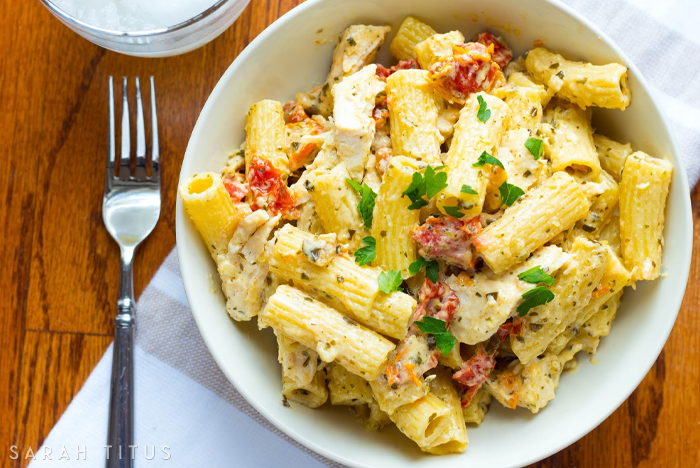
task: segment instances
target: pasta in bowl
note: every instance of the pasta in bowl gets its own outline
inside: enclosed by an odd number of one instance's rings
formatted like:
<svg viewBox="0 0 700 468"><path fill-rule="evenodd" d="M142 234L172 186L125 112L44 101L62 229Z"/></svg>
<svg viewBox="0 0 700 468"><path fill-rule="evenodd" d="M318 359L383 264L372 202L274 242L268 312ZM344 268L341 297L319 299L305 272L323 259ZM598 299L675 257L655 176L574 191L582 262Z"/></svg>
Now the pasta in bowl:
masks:
<svg viewBox="0 0 700 468"><path fill-rule="evenodd" d="M577 366L576 354L594 353L616 314L622 289L661 276L665 207L674 169L668 159L650 157L643 146L623 144L593 129L590 107L625 110L637 93L629 84L627 66L614 62L589 63L560 55L545 41L515 55L504 38L481 30L466 37L460 28L438 29L418 14L397 22L387 46L395 62L375 58L391 29L384 23L355 23L341 31L334 51L325 58L331 70L318 87L276 100L263 95L246 110L244 144L221 161L220 170L183 174L180 189L183 206L213 257L223 288L230 318L274 329L283 382L274 403L293 407L348 406L369 430L393 424L425 453L471 453L466 427L482 421L492 398L510 411L519 406L538 414L553 398L563 372Z"/></svg>

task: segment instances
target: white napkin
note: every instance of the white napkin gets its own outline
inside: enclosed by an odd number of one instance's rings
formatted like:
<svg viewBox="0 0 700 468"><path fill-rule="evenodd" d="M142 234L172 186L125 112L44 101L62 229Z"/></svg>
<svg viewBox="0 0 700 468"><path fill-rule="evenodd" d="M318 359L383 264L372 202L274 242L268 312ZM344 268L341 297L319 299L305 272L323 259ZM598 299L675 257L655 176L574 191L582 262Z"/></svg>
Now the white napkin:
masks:
<svg viewBox="0 0 700 468"><path fill-rule="evenodd" d="M171 467L314 467L341 466L318 455L288 438L256 412L232 386L215 363L202 340L188 306L179 270L177 255L173 249L137 302L137 327L135 364L135 442L134 457L136 466ZM112 352L111 345L95 369L38 451L31 467L53 467L66 447L62 466L89 467L105 467L109 389ZM47 449L51 449L51 460L44 460Z"/></svg>
<svg viewBox="0 0 700 468"><path fill-rule="evenodd" d="M214 362L200 336L189 310L180 276L177 256L173 250L144 292L137 306L136 391L136 466L158 466L255 467L259 466L308 467L341 466L303 447L282 434L251 407L231 385ZM609 34L627 53L654 87L675 129L692 188L700 176L700 81L695 77L700 65L700 30L695 24L700 18L700 3L693 0L657 1L653 0L566 0ZM51 450L51 461L61 459L65 466L88 467L104 467L110 373L112 352L110 347L85 384L51 432L29 467L35 468L55 466L46 458L47 449Z"/></svg>

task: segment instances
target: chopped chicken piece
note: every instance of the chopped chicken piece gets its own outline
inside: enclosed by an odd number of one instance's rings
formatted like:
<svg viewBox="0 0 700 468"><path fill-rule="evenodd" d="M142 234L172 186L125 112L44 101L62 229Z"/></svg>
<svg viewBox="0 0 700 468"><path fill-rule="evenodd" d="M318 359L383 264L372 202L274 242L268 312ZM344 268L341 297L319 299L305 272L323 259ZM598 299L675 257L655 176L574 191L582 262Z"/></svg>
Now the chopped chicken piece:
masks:
<svg viewBox="0 0 700 468"><path fill-rule="evenodd" d="M364 173L364 169L374 137L375 129L375 122L373 118L376 96L383 91L386 85L376 75L376 65L372 64L345 78L333 88L332 93L334 101L333 114L335 126L335 139L338 158L344 162L352 179L361 182Z"/></svg>

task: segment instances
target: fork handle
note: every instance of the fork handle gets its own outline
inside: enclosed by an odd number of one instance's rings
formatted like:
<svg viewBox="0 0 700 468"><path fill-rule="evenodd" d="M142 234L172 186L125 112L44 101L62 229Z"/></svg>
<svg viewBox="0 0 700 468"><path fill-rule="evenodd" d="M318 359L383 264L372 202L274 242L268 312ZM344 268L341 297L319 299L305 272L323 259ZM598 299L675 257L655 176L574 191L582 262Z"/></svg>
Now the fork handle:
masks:
<svg viewBox="0 0 700 468"><path fill-rule="evenodd" d="M133 315L129 314L126 320L121 312L115 320L115 337L113 351L108 435L109 455L106 466L108 468L125 468L133 466L132 454L133 440L133 392L134 388L133 365L134 351L133 347L134 339L134 324Z"/></svg>
<svg viewBox="0 0 700 468"><path fill-rule="evenodd" d="M108 435L108 457L105 468L132 468L134 464L132 453L134 444L134 417L133 406L134 384L134 331L135 327L134 314L132 261L135 248L122 248L122 262L120 288L120 294L115 321L115 336L113 350Z"/></svg>

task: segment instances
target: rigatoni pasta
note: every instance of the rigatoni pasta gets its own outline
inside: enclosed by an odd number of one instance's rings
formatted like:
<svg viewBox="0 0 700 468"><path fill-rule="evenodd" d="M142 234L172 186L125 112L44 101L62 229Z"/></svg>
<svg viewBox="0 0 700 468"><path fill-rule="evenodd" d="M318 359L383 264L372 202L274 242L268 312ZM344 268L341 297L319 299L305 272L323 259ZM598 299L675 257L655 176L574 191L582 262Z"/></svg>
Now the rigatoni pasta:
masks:
<svg viewBox="0 0 700 468"><path fill-rule="evenodd" d="M506 210L503 216L487 227L474 240L474 246L494 272L501 273L514 264L524 261L535 249L543 245L561 232L570 228L577 221L586 215L590 205L579 185L574 178L564 172L557 172L536 189L526 195L522 201Z"/></svg>
<svg viewBox="0 0 700 468"><path fill-rule="evenodd" d="M259 327L271 327L279 333L283 333L298 342L316 351L321 359L326 362L336 362L351 372L367 380L377 379L383 365L394 346L389 340L351 320L300 290L286 285L280 285L269 299L264 309L259 315Z"/></svg>
<svg viewBox="0 0 700 468"><path fill-rule="evenodd" d="M416 261L417 251L415 243L411 237L413 228L419 225L420 211L407 209L411 202L403 193L411 183L414 174L421 169L418 162L407 157L397 156L389 161L375 204L372 234L376 242L376 259L374 264L386 270L399 270L404 278L410 277L409 268L410 264Z"/></svg>
<svg viewBox="0 0 700 468"><path fill-rule="evenodd" d="M449 150L445 156L445 164L449 167L447 187L438 197L437 202L439 208L444 214L452 207L461 211L467 219L480 213L483 205L491 170L498 170L492 163L480 164L479 159L484 153L493 154L499 144L510 118L510 108L506 103L494 96L483 93L476 93L469 98L460 112L460 116L455 128L455 133ZM488 119L484 122L478 117L483 101L490 112ZM473 190L462 190L465 185Z"/></svg>
<svg viewBox="0 0 700 468"><path fill-rule="evenodd" d="M554 297L551 302L539 306L525 317L521 335L510 337L511 348L521 363L526 364L531 360L543 353L554 339L565 330L566 326L574 320L578 314L589 302L595 288L600 282L609 259L605 247L578 236L573 243L569 253L573 256L565 268L558 276L552 287Z"/></svg>
<svg viewBox="0 0 700 468"><path fill-rule="evenodd" d="M564 371L576 369L578 352L595 353L602 338L610 332L625 286L662 276L664 214L673 165L594 132L590 107L624 109L630 102L626 67L616 63L598 65L571 61L540 46L515 59L504 38L485 32L469 39L460 31L439 31L410 16L399 27L389 49L399 64L371 63L391 28L386 25L351 25L339 37L325 83L284 103L266 99L251 105L242 150L233 151L221 173L195 174L180 185L182 204L215 260L230 317L236 321L257 320L259 328L271 327L277 338L284 406L342 406L372 432L392 423L424 452L435 455L468 451L467 427L481 424L493 399L507 408L540 412L553 399Z"/></svg>
<svg viewBox="0 0 700 468"><path fill-rule="evenodd" d="M441 136L437 126L438 115L441 99L433 92L428 79L428 72L423 70L400 70L387 78L386 90L389 114L390 131L393 154L406 156L436 166L441 164L440 153L440 140Z"/></svg>
<svg viewBox="0 0 700 468"><path fill-rule="evenodd" d="M577 227L579 227L590 237L596 238L602 229L612 218L618 206L619 198L619 185L610 174L605 171L601 171L596 179L585 181L583 182L587 184L596 186L592 189L591 202L591 206L587 215L577 223Z"/></svg>
<svg viewBox="0 0 700 468"><path fill-rule="evenodd" d="M332 405L356 406L364 404L369 405L374 402L371 387L368 381L361 377L348 371L345 367L336 363L330 363L327 369L328 388Z"/></svg>
<svg viewBox="0 0 700 468"><path fill-rule="evenodd" d="M491 396L489 392L483 388L481 388L476 393L474 397L468 405L462 408L464 420L468 424L480 425L490 408L491 400Z"/></svg>
<svg viewBox="0 0 700 468"><path fill-rule="evenodd" d="M402 432L413 441L422 449L427 449L450 427L452 420L452 409L440 399L431 393L429 393L424 397L414 402L400 407L393 413L389 415L391 419Z"/></svg>
<svg viewBox="0 0 700 468"><path fill-rule="evenodd" d="M551 126L551 132L547 132L550 140L550 159L553 172L567 170L585 174L589 174L593 177L597 177L601 170L600 164L592 136L593 132L590 122L591 114L589 110L584 110L565 101L557 100L551 102L544 116L544 122Z"/></svg>
<svg viewBox="0 0 700 468"><path fill-rule="evenodd" d="M377 283L378 270L368 267L360 267L348 257L336 254L336 244L333 235L315 236L297 229L289 224L278 231L270 263L271 270L278 276L303 288L319 291L331 299L335 297L350 311L357 316L367 316L379 291Z"/></svg>
<svg viewBox="0 0 700 468"><path fill-rule="evenodd" d="M250 169L252 159L257 158L270 162L277 169L284 173L289 172L285 124L281 102L270 100L264 100L252 105L249 111L246 127L246 143L245 150L246 174Z"/></svg>
<svg viewBox="0 0 700 468"><path fill-rule="evenodd" d="M416 57L415 48L417 44L436 34L436 31L430 26L411 16L409 16L404 19L397 32L395 37L390 44L389 51L396 59L404 61L412 60Z"/></svg>
<svg viewBox="0 0 700 468"><path fill-rule="evenodd" d="M452 382L451 373L445 369L443 369L435 374L433 378L429 380L430 392L441 400L449 407L451 411L449 423L443 430L441 434L425 449L426 452L438 455L442 455L452 453L462 453L466 448L468 444L468 437L463 412L462 412L460 399Z"/></svg>
<svg viewBox="0 0 700 468"><path fill-rule="evenodd" d="M668 161L653 158L639 150L627 157L624 164L620 186L620 231L622 256L627 267L631 271L632 281L643 280L653 280L660 276L661 268L661 257L663 242L664 212L673 170L672 166Z"/></svg>
<svg viewBox="0 0 700 468"><path fill-rule="evenodd" d="M345 165L341 163L329 170L321 169L313 171L309 176L307 187L314 203L315 212L326 232L336 233L340 242L349 242L356 233L365 231L363 223L356 207L359 202L357 194L346 182L350 176Z"/></svg>
<svg viewBox="0 0 700 468"><path fill-rule="evenodd" d="M573 103L583 108L593 106L623 110L630 104L631 96L627 76L627 68L622 65L615 63L598 66L583 62L570 61L541 47L529 51L525 60L528 72L542 83L554 90L556 95Z"/></svg>
<svg viewBox="0 0 700 468"><path fill-rule="evenodd" d="M282 393L287 400L298 403L311 408L319 407L327 401L329 393L326 384L326 373L316 352L280 333L277 337L278 347L278 359L282 367Z"/></svg>
<svg viewBox="0 0 700 468"><path fill-rule="evenodd" d="M631 144L625 144L619 143L603 135L595 134L593 136L595 146L598 154L601 167L606 171L619 183L623 166L626 159L632 152Z"/></svg>
<svg viewBox="0 0 700 468"><path fill-rule="evenodd" d="M229 242L240 218L239 213L224 186L221 177L214 173L201 173L193 176L182 184L179 191L185 210L205 242L210 252L214 257L218 253L225 253Z"/></svg>

